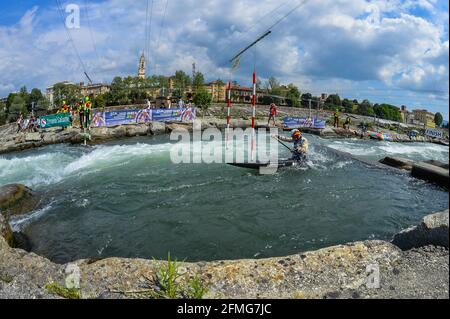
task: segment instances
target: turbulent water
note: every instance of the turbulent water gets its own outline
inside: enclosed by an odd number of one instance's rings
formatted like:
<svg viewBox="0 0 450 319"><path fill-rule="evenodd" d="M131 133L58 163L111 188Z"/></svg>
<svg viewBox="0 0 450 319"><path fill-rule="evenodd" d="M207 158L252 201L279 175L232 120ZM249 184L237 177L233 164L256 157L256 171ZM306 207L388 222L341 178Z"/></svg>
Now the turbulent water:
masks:
<svg viewBox="0 0 450 319"><path fill-rule="evenodd" d="M124 140L88 148L60 145L0 157L0 184L19 182L30 186L42 195L40 208L28 216L16 218L11 222L14 228L25 232L31 240L34 251L61 263L80 258L118 256L125 257L164 258L169 251L179 259L198 260L231 259L284 255L350 241L370 239L387 239L400 229L418 222L426 213L446 208L448 201L448 193L408 176L371 167L357 161L340 157L317 145L324 145L368 159L379 159L386 155L398 155L415 159L433 159L449 162L449 148L430 144L399 144L382 142L340 141L323 140L309 135L311 147L308 169L288 168L267 176L223 164L171 164L170 151L173 144L167 137L153 137ZM221 142L211 142L214 150L223 147ZM281 157L289 155L280 149Z"/></svg>

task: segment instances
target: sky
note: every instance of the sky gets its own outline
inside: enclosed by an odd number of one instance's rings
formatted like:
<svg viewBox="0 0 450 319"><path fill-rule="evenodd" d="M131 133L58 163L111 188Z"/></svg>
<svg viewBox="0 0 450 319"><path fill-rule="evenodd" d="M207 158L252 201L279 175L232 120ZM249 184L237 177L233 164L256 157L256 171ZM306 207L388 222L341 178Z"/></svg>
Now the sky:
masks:
<svg viewBox="0 0 450 319"><path fill-rule="evenodd" d="M361 100L366 98L375 103L390 103L398 106L405 105L410 109L423 108L442 113L448 121L449 113L449 5L447 0L219 0L210 1L189 0L22 0L0 2L0 98L24 85L43 89L59 81L88 82L82 72L86 71L94 82L109 82L116 76L137 75L139 57L143 51L149 52L147 74L159 74L172 75L177 69L191 73L193 61L208 80L235 80L244 85L250 85L254 68L263 84L271 76L275 76L283 83L295 83L303 93L337 93L342 97ZM273 32L244 55L237 70L231 71L229 59L269 29ZM80 7L80 28L66 29L65 20L70 14L64 11L69 3ZM273 28L270 27L297 6L298 8ZM57 2L61 3L62 13L58 9Z"/></svg>

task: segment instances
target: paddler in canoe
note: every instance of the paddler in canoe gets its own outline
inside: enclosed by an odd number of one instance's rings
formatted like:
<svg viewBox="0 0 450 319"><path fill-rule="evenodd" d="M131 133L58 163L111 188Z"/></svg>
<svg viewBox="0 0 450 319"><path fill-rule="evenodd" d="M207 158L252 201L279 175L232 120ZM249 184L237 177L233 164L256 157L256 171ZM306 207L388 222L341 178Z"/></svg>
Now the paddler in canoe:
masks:
<svg viewBox="0 0 450 319"><path fill-rule="evenodd" d="M301 131L297 129L295 129L291 131L291 137L287 137L276 135L272 136L280 141L291 142L293 143L293 147L294 148L290 149L292 153L292 158L290 159L300 162L304 162L306 159L308 151L309 145L308 140L304 137L303 136Z"/></svg>

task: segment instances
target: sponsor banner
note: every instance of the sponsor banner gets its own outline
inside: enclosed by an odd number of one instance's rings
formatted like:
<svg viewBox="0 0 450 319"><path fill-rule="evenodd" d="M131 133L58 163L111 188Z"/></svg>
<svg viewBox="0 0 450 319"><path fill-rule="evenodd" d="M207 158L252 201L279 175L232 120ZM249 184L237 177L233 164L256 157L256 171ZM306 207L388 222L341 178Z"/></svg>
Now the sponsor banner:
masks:
<svg viewBox="0 0 450 319"><path fill-rule="evenodd" d="M286 117L283 122L284 126L287 128L294 129L303 128L307 128L324 129L326 126L326 121L324 120L320 120L316 118L312 119L308 118L292 117Z"/></svg>
<svg viewBox="0 0 450 319"><path fill-rule="evenodd" d="M38 124L41 128L62 127L65 127L70 126L70 114L68 113L60 113L58 114L57 114L45 116L40 117Z"/></svg>
<svg viewBox="0 0 450 319"><path fill-rule="evenodd" d="M430 137L442 139L444 136L443 131L438 130L434 129L426 129L426 130L425 134Z"/></svg>
<svg viewBox="0 0 450 319"><path fill-rule="evenodd" d="M127 124L146 123L154 121L170 121L192 123L195 118L195 109L189 108L185 109L153 109L131 110L123 110L107 112L94 112L92 123L93 127L100 127L104 126L108 127Z"/></svg>

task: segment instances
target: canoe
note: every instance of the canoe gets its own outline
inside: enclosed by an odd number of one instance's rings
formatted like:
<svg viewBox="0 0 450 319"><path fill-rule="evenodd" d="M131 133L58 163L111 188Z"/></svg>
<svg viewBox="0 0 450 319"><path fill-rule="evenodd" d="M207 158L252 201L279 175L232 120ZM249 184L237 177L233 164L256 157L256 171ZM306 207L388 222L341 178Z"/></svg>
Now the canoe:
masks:
<svg viewBox="0 0 450 319"><path fill-rule="evenodd" d="M226 163L229 165L242 168L253 169L258 169L262 168L269 167L270 163L268 162L263 162L255 161L257 162L237 163ZM280 168L289 167L295 166L300 164L296 161L283 159L285 160L279 160L277 164L279 169Z"/></svg>

